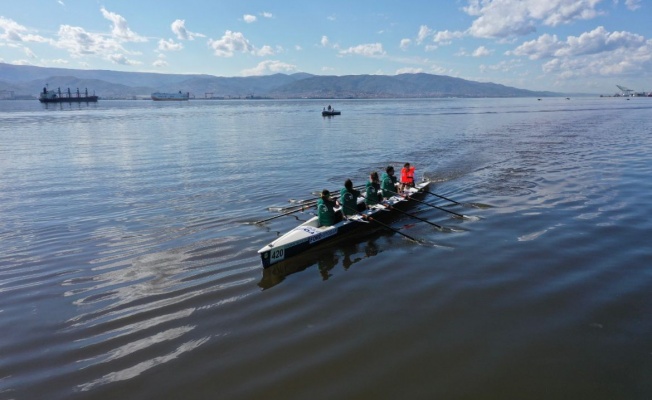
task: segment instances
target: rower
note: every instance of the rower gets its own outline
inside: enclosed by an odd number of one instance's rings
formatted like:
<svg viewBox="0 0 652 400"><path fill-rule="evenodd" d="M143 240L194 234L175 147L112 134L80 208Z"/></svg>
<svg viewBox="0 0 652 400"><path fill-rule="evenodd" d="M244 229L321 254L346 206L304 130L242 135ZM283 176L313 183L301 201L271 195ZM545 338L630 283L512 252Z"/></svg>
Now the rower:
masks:
<svg viewBox="0 0 652 400"><path fill-rule="evenodd" d="M379 193L380 189L380 182L379 178L378 173L374 171L370 175L369 180L366 185L366 193L365 203L369 206L373 205L378 204L383 200L383 196Z"/></svg>
<svg viewBox="0 0 652 400"><path fill-rule="evenodd" d="M390 198L393 194L394 195L397 189L396 187L397 183L397 179L394 175L394 167L390 165L386 168L386 172L382 174L381 180L382 197L386 198Z"/></svg>
<svg viewBox="0 0 652 400"><path fill-rule="evenodd" d="M324 189L321 194L320 198L317 202L318 218L319 226L331 226L342 220L342 214L339 212L335 212L334 208L335 208L338 203L330 198L330 192L326 189Z"/></svg>
<svg viewBox="0 0 652 400"><path fill-rule="evenodd" d="M342 206L342 211L345 217L351 215L353 215L360 211L364 210L365 206L362 202L362 210L359 210L357 200L360 195L360 191L353 189L353 183L349 178L345 182L344 187L341 189L339 201Z"/></svg>

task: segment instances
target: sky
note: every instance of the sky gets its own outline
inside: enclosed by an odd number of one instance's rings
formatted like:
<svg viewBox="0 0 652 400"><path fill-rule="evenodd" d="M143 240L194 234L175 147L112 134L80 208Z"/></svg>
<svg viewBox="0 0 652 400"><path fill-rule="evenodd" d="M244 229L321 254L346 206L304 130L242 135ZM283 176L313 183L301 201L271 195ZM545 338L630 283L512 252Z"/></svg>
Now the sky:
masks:
<svg viewBox="0 0 652 400"><path fill-rule="evenodd" d="M523 89L610 94L618 92L616 84L641 92L652 92L652 0L281 0L1 0L0 5L0 63L81 69L190 74L205 74L227 77L304 72L317 75L390 75L419 72L457 77L480 82L492 82Z"/></svg>

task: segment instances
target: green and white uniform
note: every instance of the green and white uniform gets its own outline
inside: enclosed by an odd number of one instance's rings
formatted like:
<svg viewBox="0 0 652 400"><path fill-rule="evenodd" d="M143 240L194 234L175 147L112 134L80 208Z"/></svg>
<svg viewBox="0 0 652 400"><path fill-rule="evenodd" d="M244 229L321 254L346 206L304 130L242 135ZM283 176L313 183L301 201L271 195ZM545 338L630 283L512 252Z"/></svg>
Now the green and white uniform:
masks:
<svg viewBox="0 0 652 400"><path fill-rule="evenodd" d="M392 176L385 172L381 178L381 184L382 194L384 198L388 198L395 194L397 191L395 184L397 183L397 178L394 176Z"/></svg>
<svg viewBox="0 0 652 400"><path fill-rule="evenodd" d="M354 189L350 193L346 188L342 188L340 192L340 197L339 201L342 206L342 210L345 215L353 215L357 213L357 199L360 195L359 191Z"/></svg>
<svg viewBox="0 0 652 400"><path fill-rule="evenodd" d="M336 202L331 200L327 199L320 198L317 203L318 217L320 226L330 226L336 223L336 219L334 207L336 206Z"/></svg>
<svg viewBox="0 0 652 400"><path fill-rule="evenodd" d="M380 184L378 183L369 181L366 185L366 194L365 203L368 205L372 205L377 204L381 202L383 198L378 192L380 189Z"/></svg>

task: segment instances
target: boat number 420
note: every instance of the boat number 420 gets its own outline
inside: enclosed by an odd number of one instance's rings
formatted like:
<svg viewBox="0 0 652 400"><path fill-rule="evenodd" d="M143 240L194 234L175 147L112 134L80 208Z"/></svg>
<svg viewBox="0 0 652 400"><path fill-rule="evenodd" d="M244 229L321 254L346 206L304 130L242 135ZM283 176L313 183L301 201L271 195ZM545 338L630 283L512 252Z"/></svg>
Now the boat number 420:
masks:
<svg viewBox="0 0 652 400"><path fill-rule="evenodd" d="M279 249L275 249L271 250L270 254L271 260L272 262L277 261L283 260L285 255L285 248L277 248Z"/></svg>

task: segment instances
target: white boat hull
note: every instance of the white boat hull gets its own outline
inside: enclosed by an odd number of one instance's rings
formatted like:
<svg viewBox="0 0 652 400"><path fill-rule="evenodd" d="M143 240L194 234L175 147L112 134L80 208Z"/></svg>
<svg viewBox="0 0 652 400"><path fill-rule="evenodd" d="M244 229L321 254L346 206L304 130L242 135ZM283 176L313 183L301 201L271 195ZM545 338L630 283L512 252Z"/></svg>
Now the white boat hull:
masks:
<svg viewBox="0 0 652 400"><path fill-rule="evenodd" d="M189 93L180 93L182 92L174 93L167 93L155 92L157 93L152 93L151 96L152 100L157 101L185 101L189 99Z"/></svg>
<svg viewBox="0 0 652 400"><path fill-rule="evenodd" d="M264 269L285 260L327 240L344 234L350 231L360 228L369 223L365 218L373 216L379 213L385 213L389 210L387 206L378 204L370 207L331 226L319 226L318 216L313 217L283 235L259 250ZM385 204L393 207L407 205L411 202L402 196L396 195L386 200ZM430 182L422 182L409 190L409 196L419 193L426 189ZM364 202L364 197L358 197L358 204Z"/></svg>

